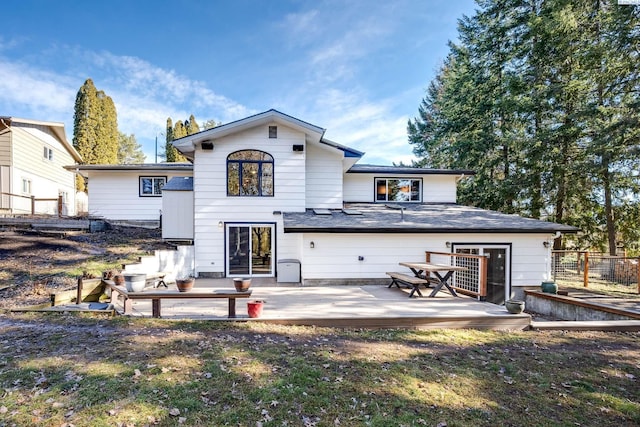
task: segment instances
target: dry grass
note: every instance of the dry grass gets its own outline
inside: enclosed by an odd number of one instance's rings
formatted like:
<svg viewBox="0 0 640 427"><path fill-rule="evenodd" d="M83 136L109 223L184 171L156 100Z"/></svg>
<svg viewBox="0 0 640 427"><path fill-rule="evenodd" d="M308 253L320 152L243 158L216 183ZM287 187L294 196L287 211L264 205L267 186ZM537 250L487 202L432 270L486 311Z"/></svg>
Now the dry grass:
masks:
<svg viewBox="0 0 640 427"><path fill-rule="evenodd" d="M634 426L640 424L640 337L637 333L432 331L386 330L380 331L270 326L257 323L238 324L121 319L111 320L53 315L0 316L0 386L5 391L0 404L0 425L91 426L213 425L258 426L540 426Z"/></svg>

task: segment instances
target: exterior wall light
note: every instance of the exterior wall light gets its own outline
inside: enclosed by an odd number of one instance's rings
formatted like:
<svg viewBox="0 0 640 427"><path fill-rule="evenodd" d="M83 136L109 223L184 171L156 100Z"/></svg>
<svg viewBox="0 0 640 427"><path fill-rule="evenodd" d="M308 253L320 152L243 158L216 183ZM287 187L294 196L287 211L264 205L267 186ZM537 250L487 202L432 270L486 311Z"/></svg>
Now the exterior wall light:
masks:
<svg viewBox="0 0 640 427"><path fill-rule="evenodd" d="M550 244L550 242L545 240L543 243L543 245L545 248L549 248Z"/></svg>
<svg viewBox="0 0 640 427"><path fill-rule="evenodd" d="M223 222L221 221L218 222L218 227L221 228L223 227Z"/></svg>
<svg viewBox="0 0 640 427"><path fill-rule="evenodd" d="M315 248L315 244L312 240L310 243L310 248L313 249Z"/></svg>
<svg viewBox="0 0 640 427"><path fill-rule="evenodd" d="M451 242L448 241L445 243L447 248L451 248Z"/></svg>

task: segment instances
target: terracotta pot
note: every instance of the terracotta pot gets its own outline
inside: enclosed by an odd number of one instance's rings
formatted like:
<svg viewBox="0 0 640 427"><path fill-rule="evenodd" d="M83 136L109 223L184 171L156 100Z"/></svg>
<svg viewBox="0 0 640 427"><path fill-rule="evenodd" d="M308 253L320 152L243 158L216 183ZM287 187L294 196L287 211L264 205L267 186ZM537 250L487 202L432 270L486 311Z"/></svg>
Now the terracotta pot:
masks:
<svg viewBox="0 0 640 427"><path fill-rule="evenodd" d="M112 280L113 280L115 285L119 286L123 286L125 285L124 276L120 274L118 274L114 276L113 275Z"/></svg>
<svg viewBox="0 0 640 427"><path fill-rule="evenodd" d="M192 290L194 283L194 279L192 278L189 278L185 279L176 279L176 285L179 291L182 292L188 292Z"/></svg>
<svg viewBox="0 0 640 427"><path fill-rule="evenodd" d="M249 290L251 283L251 279L249 278L233 278L234 286L237 292L246 292Z"/></svg>

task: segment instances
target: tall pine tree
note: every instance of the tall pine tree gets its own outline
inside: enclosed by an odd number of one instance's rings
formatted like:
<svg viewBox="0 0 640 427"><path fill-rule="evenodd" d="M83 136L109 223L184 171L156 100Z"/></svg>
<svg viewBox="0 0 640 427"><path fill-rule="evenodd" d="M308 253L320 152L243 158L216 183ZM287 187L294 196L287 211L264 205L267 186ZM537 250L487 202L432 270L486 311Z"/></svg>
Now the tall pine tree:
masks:
<svg viewBox="0 0 640 427"><path fill-rule="evenodd" d="M74 127L73 146L82 157L85 164L117 164L118 142L117 113L112 99L102 91L98 91L91 79L87 79L77 93L74 112ZM84 180L78 176L77 187L81 192L85 189Z"/></svg>
<svg viewBox="0 0 640 427"><path fill-rule="evenodd" d="M631 222L640 216L638 159L640 103L640 66L638 62L640 22L638 8L621 6L612 0L575 1L567 0L477 0L479 7L473 16L460 19L458 44L450 44L450 53L419 106L417 117L408 124L409 139L422 166L475 169L478 175L462 183L459 194L461 202L478 206L576 225L585 231L574 244L584 248L606 248L614 254L617 240L623 239L628 246L638 243L639 226ZM564 243L558 239L554 248L559 249Z"/></svg>

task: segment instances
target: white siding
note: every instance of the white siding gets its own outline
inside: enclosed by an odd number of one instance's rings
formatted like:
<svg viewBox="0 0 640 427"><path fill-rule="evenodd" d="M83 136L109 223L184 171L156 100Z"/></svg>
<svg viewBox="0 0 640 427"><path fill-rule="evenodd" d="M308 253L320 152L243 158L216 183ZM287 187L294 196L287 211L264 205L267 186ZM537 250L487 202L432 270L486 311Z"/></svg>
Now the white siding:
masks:
<svg viewBox="0 0 640 427"><path fill-rule="evenodd" d="M342 153L335 150L313 145L307 145L306 170L306 208L317 208L338 209L342 207L343 201L343 195L342 191L343 187Z"/></svg>
<svg viewBox="0 0 640 427"><path fill-rule="evenodd" d="M410 175L386 174L346 173L344 180L344 198L345 202L361 202L370 203L375 201L375 178L397 178L422 179L422 203L456 203L457 192L456 191L456 175Z"/></svg>
<svg viewBox="0 0 640 427"><path fill-rule="evenodd" d="M274 214L275 211L285 212L300 212L305 210L305 159L306 155L305 134L275 123L271 123L278 126L278 139L268 139L268 125L260 126L215 140L213 151L197 151L194 164L194 227L196 250L196 270L200 273L224 273L225 265L225 251L224 226L219 228L218 223L275 224L277 248L276 258L282 258L282 253L289 254L295 252L295 241L283 235L282 215ZM230 153L246 149L262 150L274 157L274 197L227 197L227 158ZM305 144L305 149L302 153L292 151L293 144Z"/></svg>
<svg viewBox="0 0 640 427"><path fill-rule="evenodd" d="M193 223L194 214L193 191L164 191L162 197L162 239L194 240L194 228Z"/></svg>
<svg viewBox="0 0 640 427"><path fill-rule="evenodd" d="M453 175L425 175L423 181L423 203L456 203L457 193L457 189L456 182L457 176Z"/></svg>
<svg viewBox="0 0 640 427"><path fill-rule="evenodd" d="M24 128L14 125L12 129L13 139L12 143L13 153L12 193L28 196L33 196L38 199L49 199L56 198L61 194L65 195L63 210L63 215L75 215L75 174L64 169L64 166L75 164L75 160L58 140L54 138L48 127L32 125ZM57 202L36 202L36 213L57 214ZM30 213L30 200L14 198L13 208L22 212L27 204ZM31 181L31 194L22 193L22 184L24 179ZM44 158L44 146L54 151L52 160Z"/></svg>
<svg viewBox="0 0 640 427"><path fill-rule="evenodd" d="M157 170L153 171L93 171L88 172L89 180L88 184L89 192L88 210L90 215L112 220L158 221L162 207L162 197L140 197L139 192L139 178L143 176L166 177L168 182L173 176L191 176L191 172L170 172Z"/></svg>
<svg viewBox="0 0 640 427"><path fill-rule="evenodd" d="M549 234L452 234L327 234L307 233L302 236L302 255L301 262L303 280L318 279L344 279L348 278L369 279L385 278L388 271L398 271L403 268L397 264L402 261L425 261L425 251L444 252L451 251L446 246L447 241L457 244L511 244L512 263L511 267L512 287L537 285L548 276L550 269L549 251L543 245L543 241L549 238ZM314 241L314 248L310 247L310 241ZM359 256L364 258L361 262Z"/></svg>

